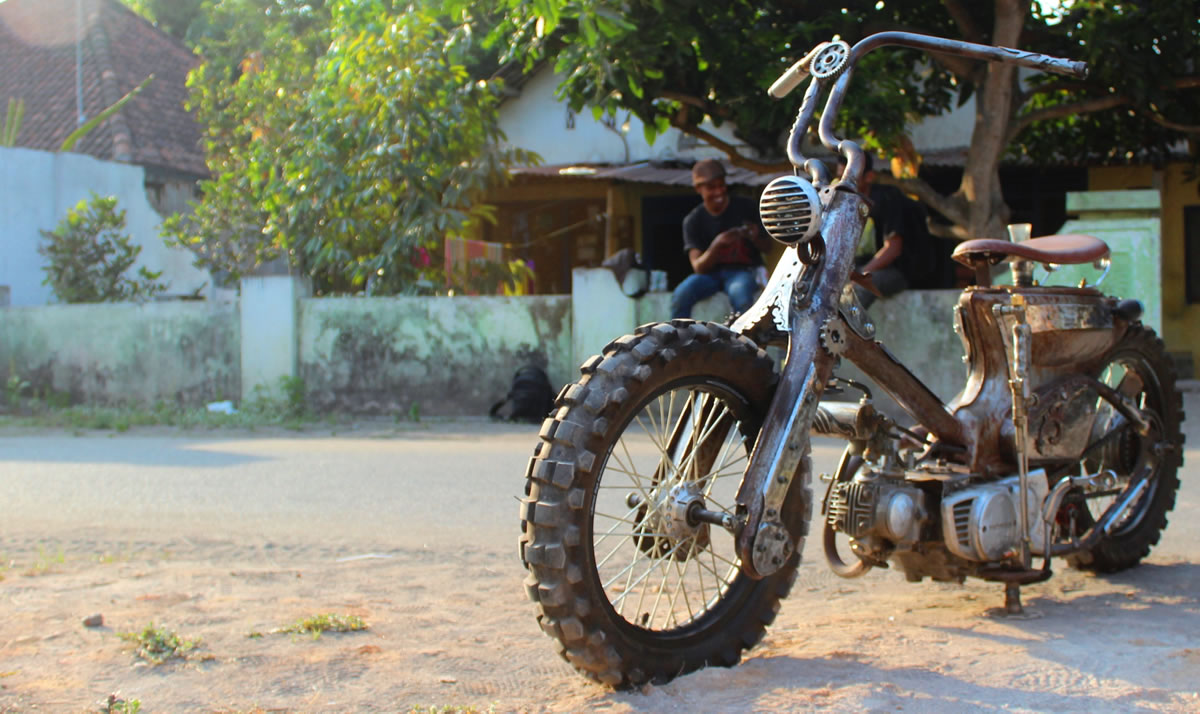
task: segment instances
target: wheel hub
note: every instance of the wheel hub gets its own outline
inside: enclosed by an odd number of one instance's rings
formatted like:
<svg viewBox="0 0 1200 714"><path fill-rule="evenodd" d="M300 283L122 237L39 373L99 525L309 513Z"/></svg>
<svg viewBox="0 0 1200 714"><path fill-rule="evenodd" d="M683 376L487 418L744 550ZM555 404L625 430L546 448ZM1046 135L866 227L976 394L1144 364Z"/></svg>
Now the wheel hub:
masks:
<svg viewBox="0 0 1200 714"><path fill-rule="evenodd" d="M645 534L637 539L642 550L656 557L664 557L669 554L676 560L687 560L710 545L710 524L699 521L690 515L697 509L704 509L705 503L701 483L689 482L673 486L662 499L655 498L657 505L649 507L642 503L638 513L638 531ZM631 507L639 504L642 500L631 494L627 500Z"/></svg>

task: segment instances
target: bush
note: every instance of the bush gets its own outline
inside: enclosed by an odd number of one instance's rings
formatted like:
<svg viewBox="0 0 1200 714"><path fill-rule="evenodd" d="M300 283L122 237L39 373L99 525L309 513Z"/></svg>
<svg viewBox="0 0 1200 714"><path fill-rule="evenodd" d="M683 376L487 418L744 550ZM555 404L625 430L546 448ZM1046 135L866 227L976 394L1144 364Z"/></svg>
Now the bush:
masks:
<svg viewBox="0 0 1200 714"><path fill-rule="evenodd" d="M130 236L123 233L126 223L124 210L118 210L116 197L101 197L93 193L90 200L81 200L67 215L53 231L41 231L45 240L37 249L49 262L43 269L46 274L43 284L50 286L58 299L67 303L115 302L129 300L144 300L164 291L167 286L156 281L162 275L140 266L134 279L126 275L141 252L141 246L133 245Z"/></svg>

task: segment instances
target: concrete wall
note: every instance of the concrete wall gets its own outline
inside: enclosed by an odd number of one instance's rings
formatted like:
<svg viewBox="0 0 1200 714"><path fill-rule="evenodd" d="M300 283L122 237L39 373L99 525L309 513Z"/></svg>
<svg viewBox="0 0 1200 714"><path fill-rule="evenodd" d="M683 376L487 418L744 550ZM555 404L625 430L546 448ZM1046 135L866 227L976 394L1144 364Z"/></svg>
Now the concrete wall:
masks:
<svg viewBox="0 0 1200 714"><path fill-rule="evenodd" d="M159 402L193 405L238 397L241 384L237 306L195 302L168 302L143 304L106 304L11 307L0 311L0 373L6 381L13 373L31 384L33 394L48 398L55 394L68 396L72 403L151 406Z"/></svg>
<svg viewBox="0 0 1200 714"><path fill-rule="evenodd" d="M311 401L320 408L372 413L407 414L416 404L421 414L450 415L481 415L506 394L515 370L530 361L546 368L554 390L577 377L576 365L571 356L571 298L567 296L523 296L519 297L349 298L300 299L299 303L299 376L304 379Z"/></svg>
<svg viewBox="0 0 1200 714"><path fill-rule="evenodd" d="M194 255L188 250L167 247L158 233L162 218L151 206L146 193L144 171L141 167L99 160L85 155L0 147L0 286L10 286L10 304L20 306L42 305L56 301L50 289L43 284L45 259L36 251L42 239L41 230L52 231L78 201L91 197L89 192L118 198L118 208L126 211L126 232L135 244L143 248L133 271L140 266L163 273L159 280L168 284L167 295L191 295L203 286L212 287L210 274L194 267Z"/></svg>
<svg viewBox="0 0 1200 714"><path fill-rule="evenodd" d="M1200 191L1195 177L1189 173L1193 167L1188 162L1174 162L1158 168L1150 166L1124 166L1092 168L1089 172L1089 188L1091 192L1108 191L1151 190L1159 195L1161 208L1161 238L1158 242L1161 255L1162 335L1169 350L1191 354L1194 366L1200 364L1200 304L1188 304L1186 294L1186 259L1184 213L1187 208L1200 206ZM1199 372L1185 376L1199 377Z"/></svg>
<svg viewBox="0 0 1200 714"><path fill-rule="evenodd" d="M966 375L960 338L953 330L953 309L960 293L956 290L908 291L877 302L868 310L876 326L877 336L895 356L944 401L948 401L961 390ZM574 273L575 354L580 361L598 352L611 340L632 331L637 325L669 319L670 292L649 293L637 300L626 298L607 269L577 269ZM895 403L846 359L835 372L838 376L865 382L872 387L877 405L899 418L902 414ZM697 304L693 312L693 318L723 323L730 314L730 304L722 293ZM773 356L780 362L784 351L772 349Z"/></svg>

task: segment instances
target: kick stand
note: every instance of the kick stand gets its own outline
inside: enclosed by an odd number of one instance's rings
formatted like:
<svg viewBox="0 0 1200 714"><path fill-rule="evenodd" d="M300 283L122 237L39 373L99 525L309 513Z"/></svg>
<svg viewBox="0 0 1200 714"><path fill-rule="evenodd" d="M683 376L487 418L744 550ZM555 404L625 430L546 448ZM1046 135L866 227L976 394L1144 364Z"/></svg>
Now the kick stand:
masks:
<svg viewBox="0 0 1200 714"><path fill-rule="evenodd" d="M1009 615L1021 615L1025 613L1021 602L1020 589L1020 584L1016 582L1005 582L1005 612Z"/></svg>

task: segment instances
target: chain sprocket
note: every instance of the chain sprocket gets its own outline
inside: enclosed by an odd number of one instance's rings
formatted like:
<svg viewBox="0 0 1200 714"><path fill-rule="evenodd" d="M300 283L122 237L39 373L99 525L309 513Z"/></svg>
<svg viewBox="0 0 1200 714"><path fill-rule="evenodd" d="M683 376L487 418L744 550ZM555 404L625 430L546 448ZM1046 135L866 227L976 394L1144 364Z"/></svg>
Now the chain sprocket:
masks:
<svg viewBox="0 0 1200 714"><path fill-rule="evenodd" d="M847 333L849 328L841 318L836 316L828 319L822 326L820 330L820 337L822 346L830 355L837 356L844 354L848 346L847 341Z"/></svg>
<svg viewBox="0 0 1200 714"><path fill-rule="evenodd" d="M816 79L823 82L835 80L844 72L849 63L850 46L844 41L839 40L827 43L813 59L809 66L810 74Z"/></svg>

